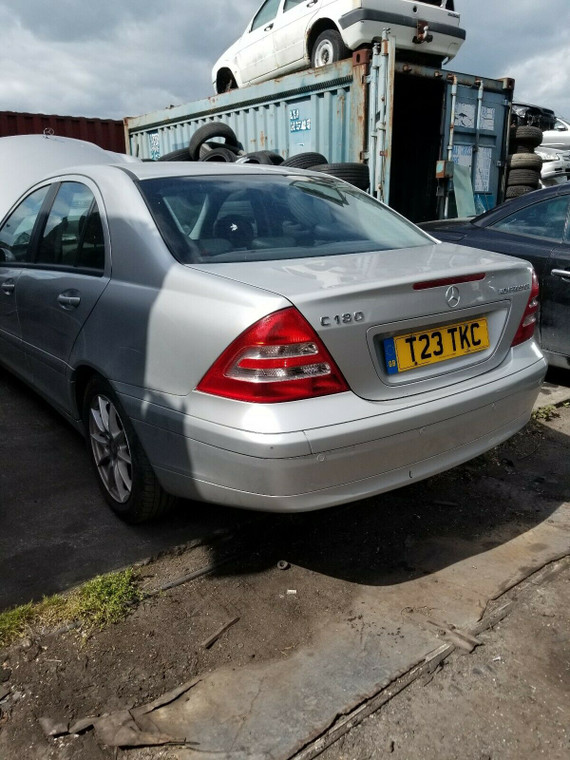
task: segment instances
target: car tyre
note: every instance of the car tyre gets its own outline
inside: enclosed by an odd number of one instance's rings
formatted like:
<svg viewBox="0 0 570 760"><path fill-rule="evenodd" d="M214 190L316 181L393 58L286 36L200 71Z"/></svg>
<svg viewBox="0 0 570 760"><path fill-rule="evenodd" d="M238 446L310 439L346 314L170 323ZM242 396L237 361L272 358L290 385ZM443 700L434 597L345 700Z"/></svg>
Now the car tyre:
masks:
<svg viewBox="0 0 570 760"><path fill-rule="evenodd" d="M237 154L235 156L239 155L238 149L224 143L216 142L209 142L211 141L203 143L200 147L199 152L199 160L203 160L204 157L212 150L218 148L228 148Z"/></svg>
<svg viewBox="0 0 570 760"><path fill-rule="evenodd" d="M232 149L228 147L217 147L207 152L200 159L200 161L205 162L213 161L220 162L226 162L228 163L235 162L237 158L236 152Z"/></svg>
<svg viewBox="0 0 570 760"><path fill-rule="evenodd" d="M523 125L517 127L515 133L515 139L516 143L532 148L537 147L541 144L543 138L542 131L540 128L532 126Z"/></svg>
<svg viewBox="0 0 570 760"><path fill-rule="evenodd" d="M311 53L311 64L313 68L325 66L346 58L350 55L350 51L344 44L341 34L335 29L330 29L322 32L317 38L313 46Z"/></svg>
<svg viewBox="0 0 570 760"><path fill-rule="evenodd" d="M139 523L166 513L176 501L174 497L166 493L160 485L136 434L132 424L111 387L103 378L96 376L88 383L84 397L83 414L88 451L103 495L112 510L124 521L130 523Z"/></svg>
<svg viewBox="0 0 570 760"><path fill-rule="evenodd" d="M356 163L347 162L345 163L333 163L313 166L311 170L329 174L343 180L356 187L362 190L367 190L370 185L369 169L367 165Z"/></svg>
<svg viewBox="0 0 570 760"><path fill-rule="evenodd" d="M539 185L540 181L540 171L536 169L521 169L517 168L515 169L511 169L508 174L507 181L507 186L528 186L536 189Z"/></svg>
<svg viewBox="0 0 570 760"><path fill-rule="evenodd" d="M536 190L536 188L534 187L524 185L508 186L505 195L505 199L512 199L520 197L528 193Z"/></svg>
<svg viewBox="0 0 570 760"><path fill-rule="evenodd" d="M252 152L240 157L238 160L239 163L247 163L269 165L278 165L283 164L284 160L280 154L270 151L263 150Z"/></svg>
<svg viewBox="0 0 570 760"><path fill-rule="evenodd" d="M196 130L190 139L188 149L191 160L198 161L200 158L200 147L205 143L215 138L224 138L224 143L226 147L235 148L236 153L240 149L240 145L236 135L232 128L224 122L218 121L213 122L209 122L203 125Z"/></svg>
<svg viewBox="0 0 570 760"><path fill-rule="evenodd" d="M536 170L540 171L543 161L542 157L534 153L523 152L521 153L516 153L508 157L508 164L511 169L523 169Z"/></svg>
<svg viewBox="0 0 570 760"><path fill-rule="evenodd" d="M327 164L327 160L326 157L319 153L315 152L307 152L309 151L291 156L283 161L283 166L286 166L304 169L309 169L317 165Z"/></svg>
<svg viewBox="0 0 570 760"><path fill-rule="evenodd" d="M191 159L188 148L184 148L169 152L159 157L157 161L190 161Z"/></svg>

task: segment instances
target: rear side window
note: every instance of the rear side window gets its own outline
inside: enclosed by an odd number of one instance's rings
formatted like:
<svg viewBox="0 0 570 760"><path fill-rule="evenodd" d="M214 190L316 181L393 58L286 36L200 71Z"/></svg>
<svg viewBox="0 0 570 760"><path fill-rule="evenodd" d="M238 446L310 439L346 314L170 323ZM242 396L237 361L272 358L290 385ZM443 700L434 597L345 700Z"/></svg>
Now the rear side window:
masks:
<svg viewBox="0 0 570 760"><path fill-rule="evenodd" d="M505 233L523 235L557 242L562 240L566 225L570 196L564 196L539 202L523 208L494 224L492 228Z"/></svg>
<svg viewBox="0 0 570 760"><path fill-rule="evenodd" d="M0 264L15 262L25 263L31 261L32 253L32 234L42 206L49 190L49 186L45 186L33 192L23 200L6 220L0 229Z"/></svg>
<svg viewBox="0 0 570 760"><path fill-rule="evenodd" d="M39 242L36 263L41 264L85 269L99 274L104 268L104 239L100 216L95 198L91 190L80 182L64 182L60 186L50 210Z"/></svg>

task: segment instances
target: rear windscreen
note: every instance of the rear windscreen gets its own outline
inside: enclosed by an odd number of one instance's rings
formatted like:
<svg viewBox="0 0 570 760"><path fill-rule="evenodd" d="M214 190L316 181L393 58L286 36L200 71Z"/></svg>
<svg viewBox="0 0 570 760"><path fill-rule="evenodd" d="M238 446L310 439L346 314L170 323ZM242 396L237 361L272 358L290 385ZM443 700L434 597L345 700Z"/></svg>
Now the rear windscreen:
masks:
<svg viewBox="0 0 570 760"><path fill-rule="evenodd" d="M162 236L175 257L183 263L233 262L318 256L404 248L425 245L431 241L422 231L362 191L329 177L316 178L268 173L217 177L172 177L140 181L140 187Z"/></svg>

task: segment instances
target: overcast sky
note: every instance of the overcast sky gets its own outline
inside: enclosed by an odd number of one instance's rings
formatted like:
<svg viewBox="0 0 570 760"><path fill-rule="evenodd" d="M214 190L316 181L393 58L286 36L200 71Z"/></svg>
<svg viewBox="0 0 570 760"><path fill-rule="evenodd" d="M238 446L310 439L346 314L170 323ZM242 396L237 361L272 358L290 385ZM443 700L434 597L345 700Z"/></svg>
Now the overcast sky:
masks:
<svg viewBox="0 0 570 760"><path fill-rule="evenodd" d="M0 110L111 118L141 114L207 97L213 93L210 78L211 66L224 49L238 37L262 0L160 0L0 0L0 28L3 34L0 49ZM551 107L559 114L570 116L570 0L456 0L456 9L462 14L461 24L467 31L467 39L457 57L447 68L488 77L513 76L516 80L515 99Z"/></svg>

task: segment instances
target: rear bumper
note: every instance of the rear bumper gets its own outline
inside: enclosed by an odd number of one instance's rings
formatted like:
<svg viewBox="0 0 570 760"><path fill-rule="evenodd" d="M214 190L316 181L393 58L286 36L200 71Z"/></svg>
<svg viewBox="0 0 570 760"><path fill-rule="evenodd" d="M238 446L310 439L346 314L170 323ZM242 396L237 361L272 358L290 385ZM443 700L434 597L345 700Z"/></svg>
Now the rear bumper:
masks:
<svg viewBox="0 0 570 760"><path fill-rule="evenodd" d="M434 40L417 45L413 41L417 28L417 21L423 17L414 17L365 7L350 11L339 19L339 25L344 42L352 51L362 45L369 44L374 39L380 39L384 30L388 29L395 38L397 48L411 50L446 57L454 57L466 38L465 30L455 25L434 21L425 18L421 20L428 21L429 31Z"/></svg>
<svg viewBox="0 0 570 760"><path fill-rule="evenodd" d="M258 510L287 512L308 511L369 497L425 478L453 467L481 454L505 440L523 427L529 418L547 367L546 362L541 358L513 373L493 373L494 379L433 400L387 410L384 403L358 401L370 414L351 421L287 432L259 433L209 423L178 411L147 404L142 409L132 397L122 395L122 401L132 418L142 443L161 483L167 491L181 497ZM343 404L348 394L339 394L334 403Z"/></svg>

